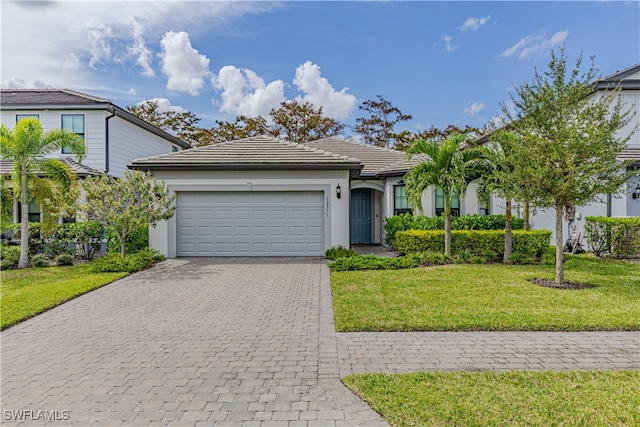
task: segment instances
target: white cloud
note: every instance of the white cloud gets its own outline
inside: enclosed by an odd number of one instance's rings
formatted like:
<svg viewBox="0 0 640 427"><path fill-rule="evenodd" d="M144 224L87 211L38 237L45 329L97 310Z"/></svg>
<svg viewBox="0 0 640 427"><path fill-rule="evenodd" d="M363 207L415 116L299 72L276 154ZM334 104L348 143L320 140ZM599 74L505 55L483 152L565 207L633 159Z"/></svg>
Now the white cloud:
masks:
<svg viewBox="0 0 640 427"><path fill-rule="evenodd" d="M43 89L52 88L54 87L38 79L34 80L26 81L22 79L18 78L11 78L13 79L2 81L2 88L13 89Z"/></svg>
<svg viewBox="0 0 640 427"><path fill-rule="evenodd" d="M296 99L303 102L309 102L318 107L322 107L325 115L332 118L340 120L347 118L352 112L356 105L357 100L354 95L347 93L348 88L344 88L340 91L336 91L326 78L322 77L319 66L308 61L296 68L294 81L293 82L305 95Z"/></svg>
<svg viewBox="0 0 640 427"><path fill-rule="evenodd" d="M133 44L127 47L127 51L133 56L136 57L137 64L141 66L143 70L142 75L149 77L155 77L155 72L151 66L151 61L152 53L146 46L144 38L144 28L141 24L134 20L133 23Z"/></svg>
<svg viewBox="0 0 640 427"><path fill-rule="evenodd" d="M466 114L470 115L474 115L478 113L486 108L486 104L482 102L474 102L466 106L463 113Z"/></svg>
<svg viewBox="0 0 640 427"><path fill-rule="evenodd" d="M155 98L151 99L147 99L142 101L137 104L139 106L148 104L154 102L158 105L157 111L161 113L172 111L180 113L187 111L182 106L172 105L170 100L163 98Z"/></svg>
<svg viewBox="0 0 640 427"><path fill-rule="evenodd" d="M1 73L4 85L17 78L27 81L45 81L55 86L87 91L100 90L116 93L126 92L130 86L130 82L113 80L109 72L113 63L118 63L118 69L137 68L145 75L152 75L153 60L158 51L157 45L168 30L185 28L195 31L205 28L214 31L224 31L229 20L248 14L255 15L287 6L279 2L194 2L193 7L185 7L185 3L180 1L127 1L109 2L87 1L2 1L1 25L3 38ZM9 43L10 40L37 40L37 43Z"/></svg>
<svg viewBox="0 0 640 427"><path fill-rule="evenodd" d="M478 17L480 18L473 17L469 17L460 28L460 31L465 31L470 30L474 31L478 30L481 26L485 25L490 19L490 16L486 16L484 17Z"/></svg>
<svg viewBox="0 0 640 427"><path fill-rule="evenodd" d="M547 39L546 32L542 31L532 34L530 34L522 38L515 44L502 52L500 56L504 58L508 58L512 56L517 55L519 59L524 59L532 57L538 57L544 55L550 49L565 42L570 32L564 31L557 32Z"/></svg>
<svg viewBox="0 0 640 427"><path fill-rule="evenodd" d="M191 46L190 40L188 34L184 32L174 32L170 31L165 34L162 39L161 44L163 51L161 55L162 61L162 70L164 74L168 76L167 89L182 92L187 92L194 96L197 95L204 85L205 79L209 74L209 60L206 56L201 54Z"/></svg>
<svg viewBox="0 0 640 427"><path fill-rule="evenodd" d="M458 48L452 44L453 37L447 34L442 34L441 39L444 43L445 49L448 52L452 52L454 51Z"/></svg>
<svg viewBox="0 0 640 427"><path fill-rule="evenodd" d="M223 66L217 76L213 76L211 80L214 87L222 92L222 104L219 111L227 113L252 117L260 116L268 118L271 109L279 107L281 102L285 100L284 91L284 82L278 80L265 84L264 80L253 71L248 69L240 69L233 66Z"/></svg>

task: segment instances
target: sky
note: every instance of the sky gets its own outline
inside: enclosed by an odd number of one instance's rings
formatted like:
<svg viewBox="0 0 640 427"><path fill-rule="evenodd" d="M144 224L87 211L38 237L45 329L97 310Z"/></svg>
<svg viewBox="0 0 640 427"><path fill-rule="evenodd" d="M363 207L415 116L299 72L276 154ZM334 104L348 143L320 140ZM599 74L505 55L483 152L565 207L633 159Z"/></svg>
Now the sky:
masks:
<svg viewBox="0 0 640 427"><path fill-rule="evenodd" d="M163 109L189 110L201 118L200 126L212 127L216 120L233 121L239 115L267 117L270 110L286 100L308 101L323 108L324 114L350 126L365 113L358 109L362 102L380 96L414 118L395 130L421 131L432 126L443 128L448 125L481 127L498 119L501 102L508 106L514 86L531 81L536 70L544 72L553 49L557 54L563 46L572 66L580 55L584 56L583 69L589 68L591 56L602 77L640 63L640 1L579 1L557 2L525 1L400 1L305 1L259 2L165 1L0 1L1 29L0 79L2 88L67 88L107 98L122 108L155 98Z"/></svg>

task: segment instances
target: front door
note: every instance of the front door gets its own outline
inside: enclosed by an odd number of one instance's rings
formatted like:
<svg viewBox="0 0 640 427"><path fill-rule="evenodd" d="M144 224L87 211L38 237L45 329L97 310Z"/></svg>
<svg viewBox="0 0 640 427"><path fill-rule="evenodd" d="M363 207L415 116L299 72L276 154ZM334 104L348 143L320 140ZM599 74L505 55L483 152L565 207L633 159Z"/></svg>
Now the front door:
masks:
<svg viewBox="0 0 640 427"><path fill-rule="evenodd" d="M351 194L351 243L356 243L367 244L371 243L371 189L354 189Z"/></svg>

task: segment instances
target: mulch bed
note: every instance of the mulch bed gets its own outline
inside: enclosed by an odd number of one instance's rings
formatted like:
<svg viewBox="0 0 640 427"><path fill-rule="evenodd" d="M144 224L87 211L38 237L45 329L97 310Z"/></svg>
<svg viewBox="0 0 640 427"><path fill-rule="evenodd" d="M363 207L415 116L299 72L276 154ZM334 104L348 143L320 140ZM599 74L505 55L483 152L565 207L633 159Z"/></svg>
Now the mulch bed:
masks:
<svg viewBox="0 0 640 427"><path fill-rule="evenodd" d="M573 289L571 290L594 288L593 285L574 283L575 282L565 282L559 285L552 279L537 278L535 279L531 279L530 281L535 284L541 286L557 289Z"/></svg>

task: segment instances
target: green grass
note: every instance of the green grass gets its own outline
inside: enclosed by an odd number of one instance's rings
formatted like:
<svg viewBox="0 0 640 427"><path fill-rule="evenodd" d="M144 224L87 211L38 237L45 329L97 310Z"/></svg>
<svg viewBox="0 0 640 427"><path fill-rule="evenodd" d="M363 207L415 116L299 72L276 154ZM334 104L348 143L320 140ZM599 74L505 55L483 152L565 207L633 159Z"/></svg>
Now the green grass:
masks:
<svg viewBox="0 0 640 427"><path fill-rule="evenodd" d="M128 273L92 273L90 263L71 267L34 268L2 271L0 278L0 328L5 328L27 319L78 296L128 275Z"/></svg>
<svg viewBox="0 0 640 427"><path fill-rule="evenodd" d="M607 371L539 372L519 371L501 372L463 372L399 374L372 374L352 375L345 378L343 382L377 411L393 426L561 426L640 426L640 370L630 371Z"/></svg>
<svg viewBox="0 0 640 427"><path fill-rule="evenodd" d="M605 260L586 255L569 256L565 264L566 280L595 286L589 289L571 290L546 288L530 283L529 279L541 277L554 278L554 266L458 265L387 271L332 272L331 278L336 326L338 331L516 330L578 331L583 330L640 330L640 265L623 261Z"/></svg>

